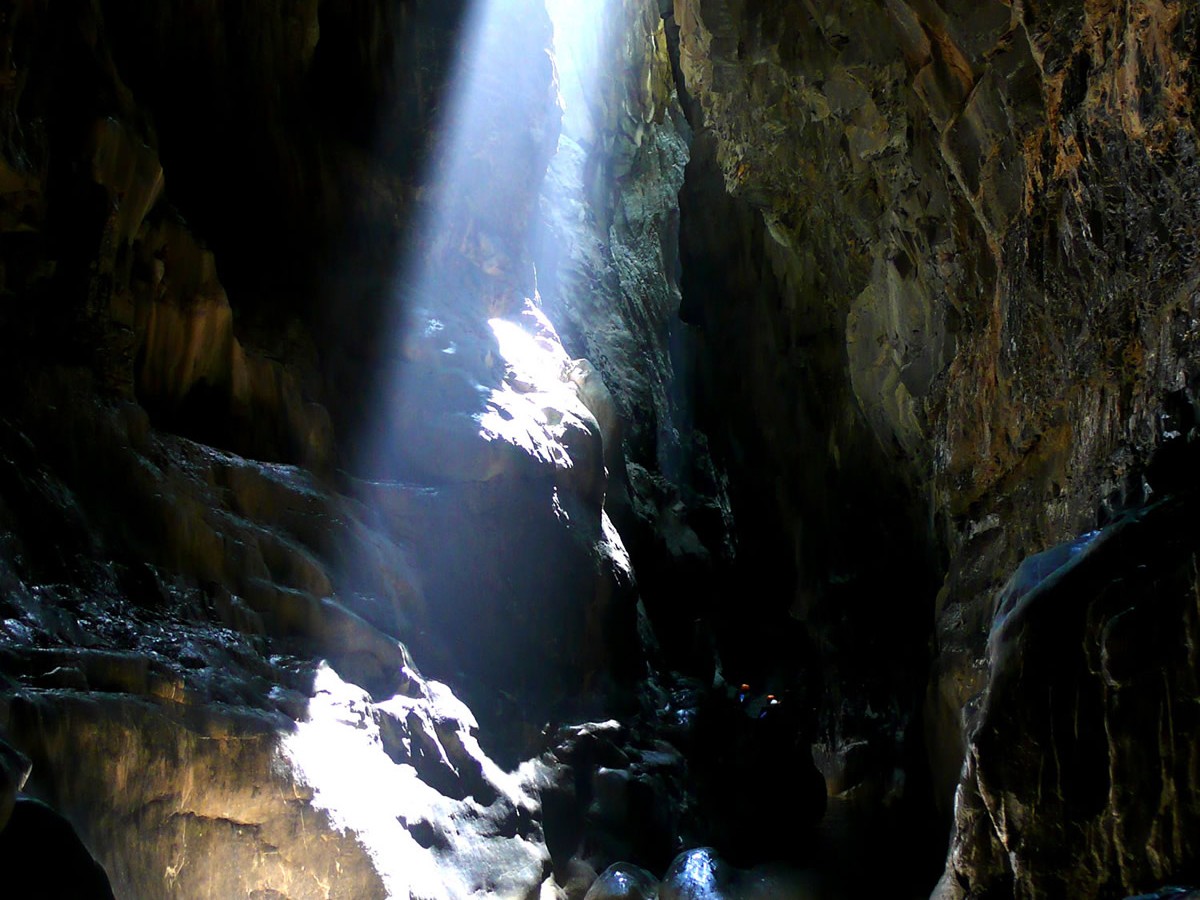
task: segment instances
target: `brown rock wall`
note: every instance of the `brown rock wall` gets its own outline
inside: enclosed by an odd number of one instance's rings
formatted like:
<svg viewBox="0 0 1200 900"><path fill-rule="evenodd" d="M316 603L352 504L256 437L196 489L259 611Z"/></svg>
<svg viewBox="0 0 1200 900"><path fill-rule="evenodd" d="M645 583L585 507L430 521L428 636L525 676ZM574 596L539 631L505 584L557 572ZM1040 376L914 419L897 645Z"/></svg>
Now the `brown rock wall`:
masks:
<svg viewBox="0 0 1200 900"><path fill-rule="evenodd" d="M548 718L628 704L626 682L642 670L631 574L619 536L602 509L606 483L599 423L566 378L567 354L537 304L528 235L540 183L559 130L548 19L540 3L505 4L478 58L458 51L463 4L139 4L10 2L0 9L0 48L13 74L0 82L0 366L14 387L0 405L0 662L5 733L36 760L30 788L60 806L109 870L121 896L538 896L551 873L538 793L540 730ZM505 774L480 747L476 718L447 688L419 675L406 644L478 708L488 751L524 773ZM460 124L447 119L450 84L475 83L480 103ZM538 358L505 358L498 335L515 330Z"/></svg>
<svg viewBox="0 0 1200 900"><path fill-rule="evenodd" d="M984 649L995 593L1021 558L1108 521L1115 511L1177 487L1171 475L1150 465L1152 453L1189 429L1195 382L1196 144L1191 75L1196 54L1194 13L1187 3L1090 4L992 3L784 4L678 0L682 72L700 110L726 190L758 213L797 282L783 281L774 328L821 322L810 358L826 353L832 410L846 410L845 426L827 428L829 471L849 470L864 439L877 441L898 482L927 514L920 541L945 553L945 582L935 602L937 654L926 713L938 797L946 810L964 750L964 708L988 681ZM1092 855L1080 882L1103 883L1118 860L1107 851ZM773 420L807 403L794 376ZM799 506L809 526L785 526L802 547L822 512ZM797 571L827 584L819 559L799 553ZM1023 876L1026 891L1042 890L1036 865ZM769 396L769 382L748 377L760 397ZM782 360L787 351L767 344L766 352Z"/></svg>

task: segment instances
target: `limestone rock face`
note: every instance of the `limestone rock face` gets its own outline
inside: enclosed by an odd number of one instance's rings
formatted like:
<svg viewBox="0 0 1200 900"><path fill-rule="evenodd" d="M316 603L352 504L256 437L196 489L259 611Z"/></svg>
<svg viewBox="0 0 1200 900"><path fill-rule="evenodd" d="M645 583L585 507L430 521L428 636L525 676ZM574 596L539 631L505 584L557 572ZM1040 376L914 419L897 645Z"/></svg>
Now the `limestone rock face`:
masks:
<svg viewBox="0 0 1200 900"><path fill-rule="evenodd" d="M388 3L359 10L280 2L230 12L220 5L16 3L0 20L7 75L0 87L0 368L13 385L0 404L0 731L33 762L28 789L65 815L110 874L117 896L536 897L556 891L540 796L573 773L543 760L545 723L632 705L631 681L645 672L631 563L605 505L604 431L616 428L610 398L571 356L541 309L527 235L559 126L549 20L540 2L506 4L468 54L466 4ZM460 119L445 115L451 84L483 99Z"/></svg>
<svg viewBox="0 0 1200 900"><path fill-rule="evenodd" d="M706 331L727 336L739 325L750 338L723 340L724 358L754 361L737 395L770 411L765 446L805 446L814 469L835 484L852 471L891 471L881 484L902 506L925 511L912 522L917 544L937 549L946 576L937 600L917 594L904 617L936 615L937 656L924 713L938 801L947 812L965 748L964 709L997 676L984 653L995 594L1023 558L1107 523L1119 511L1176 488L1175 475L1151 465L1151 454L1192 428L1195 378L1195 124L1191 113L1196 36L1187 4L1093 5L862 3L795 4L676 0L682 74L701 115L713 170L750 217L729 220L758 271L725 282L767 286L766 296L702 302L693 315ZM830 498L831 506L793 501L802 525L785 524L796 547L800 607L827 618L843 573L827 569L824 540L802 523L832 521L854 489L818 487L806 495ZM974 876L970 860L985 838L1014 851L1009 807L992 802L986 749L970 755L982 797L971 830L957 829L954 881L973 896L992 875ZM1071 893L1153 884L1152 872L1121 883L1122 852L1092 844L1074 857ZM1063 844L1050 815L1021 818L1022 846ZM1166 869L1185 863L1158 831L1145 841ZM1113 786L1156 778L1157 764L1113 777ZM1022 739L1011 720L993 731L995 746ZM1018 893L1056 890L1017 870ZM1110 719L1109 743L1132 737L1132 726ZM803 428L815 421L824 445L803 441ZM1027 782L1011 803L1033 804Z"/></svg>
<svg viewBox="0 0 1200 900"><path fill-rule="evenodd" d="M846 271L841 255L856 248L834 224L808 230L793 246L756 195L730 190L724 163L726 126L707 105L721 103L734 120L755 116L744 137L762 165L783 188L822 158L787 142L798 122L766 122L785 108L760 108L754 90L734 81L738 68L730 61L720 77L724 100L705 92L708 81L688 81L696 138L681 200L682 316L688 325L690 386L697 421L708 433L714 454L725 464L738 539L735 572L716 604L717 633L730 682L750 682L755 692L786 691L831 791L850 804L894 817L879 833L896 833L902 842L924 833L922 803L925 795L920 700L924 693L932 597L940 576L924 501L909 471L894 464L894 454L876 439L856 400L845 343L847 295L833 290ZM737 51L755 63L760 86L773 70L770 30L796 19L796 11L763 10L761 49L732 11L710 53L692 46L698 24L687 17L716 9L707 5L699 12L677 7L682 73L690 78L692 62ZM877 852L892 853L903 867L930 851L885 840ZM813 190L832 191L835 180L849 175L830 164L830 172L813 176ZM836 218L823 195L804 215ZM745 19L759 29L758 12L745 8ZM807 61L819 58L820 48L802 54Z"/></svg>
<svg viewBox="0 0 1200 900"><path fill-rule="evenodd" d="M679 196L688 159L691 131L678 98L672 55L673 29L660 4L641 0L607 0L588 8L589 27L565 36L556 58L564 110L562 134L541 192L539 226L534 243L540 292L546 312L557 324L570 353L584 360L571 376L600 424L609 479L606 509L626 539L663 656L671 665L713 669L712 649L695 635L695 620L708 614L722 568L733 555L732 519L722 473L712 460L705 435L695 427L677 345L681 339L679 271ZM548 8L569 17L574 4L551 2Z"/></svg>
<svg viewBox="0 0 1200 900"><path fill-rule="evenodd" d="M443 687L420 684L425 696L395 698L380 705L326 668L297 679L292 715L305 714L300 722L248 704L215 703L198 689L188 698L164 703L159 696L102 685L94 672L68 689L46 690L29 683L7 702L7 730L32 753L43 775L38 783L81 826L82 835L107 868L118 896L246 896L265 891L287 896L388 897L419 891L427 896L456 897L491 889L500 897L534 894L547 874L548 856L530 813L536 803L482 755L469 731L475 724ZM231 681L240 673L226 662L226 678ZM275 674L263 666L259 678ZM93 661L63 658L65 664Z"/></svg>
<svg viewBox="0 0 1200 900"><path fill-rule="evenodd" d="M405 551L366 505L329 492L300 469L257 463L147 430L144 413L46 393L61 415L44 432L5 433L5 494L10 556L3 566L3 728L33 762L32 788L71 818L109 873L118 896L241 896L269 890L285 896L458 896L485 889L506 897L535 893L550 873L532 773L506 775L479 747L475 717L444 685L423 679L398 636L428 634L428 609ZM35 461L19 457L40 446L59 448ZM46 582L50 572L70 573L70 581Z"/></svg>
<svg viewBox="0 0 1200 900"><path fill-rule="evenodd" d="M676 97L665 25L656 4L630 0L605 0L594 15L597 28L585 29L559 52L558 65L565 112L562 135L543 190L539 282L549 312L600 375L615 400L632 459L669 471L678 465L677 399L670 394L674 375L668 339L680 300L677 279L678 199L688 155L688 127Z"/></svg>
<svg viewBox="0 0 1200 900"><path fill-rule="evenodd" d="M1196 881L1194 731L1196 328L1196 14L1187 3L661 0L325 3L12 0L0 13L0 735L32 763L27 789L65 815L123 896L569 897L618 892L700 897L811 896L823 886L773 870L736 868L701 846L812 859L835 837L865 848L900 892L933 886L933 806L954 829L939 896L1115 896ZM0 766L0 825L28 769L19 756ZM731 833L758 810L783 808L796 828ZM740 717L713 740L703 713L716 701ZM766 707L783 711L770 738L740 738ZM586 15L592 27L555 30L556 17Z"/></svg>

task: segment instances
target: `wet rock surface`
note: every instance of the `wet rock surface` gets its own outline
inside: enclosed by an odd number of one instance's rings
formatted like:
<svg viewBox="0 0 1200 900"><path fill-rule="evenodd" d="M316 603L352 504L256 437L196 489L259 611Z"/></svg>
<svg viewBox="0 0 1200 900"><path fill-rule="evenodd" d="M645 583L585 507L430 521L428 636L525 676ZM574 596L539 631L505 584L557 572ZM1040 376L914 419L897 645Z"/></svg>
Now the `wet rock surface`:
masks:
<svg viewBox="0 0 1200 900"><path fill-rule="evenodd" d="M988 704L987 640L996 595L1022 560L1105 525L1179 483L1167 458L1183 450L1194 416L1194 125L1190 111L1195 37L1187 4L1115 7L889 3L796 5L682 0L675 4L682 76L696 108L692 166L711 182L683 192L684 316L703 332L712 408L746 416L731 449L759 430L754 462L804 447L805 467L767 466L782 484L734 475L734 507L764 509L778 525L774 558L793 553L794 609L809 621L842 695L826 701L824 745L841 755L826 766L827 775L858 777L864 790L886 797L894 763L910 776L919 771L916 729L925 731L936 802L947 819L977 704ZM1017 877L1018 892L1121 894L1119 852L1082 853L1070 888ZM840 552L865 546L890 575L913 587L878 605L870 573ZM936 655L925 701L912 704L905 673L918 670L932 611ZM1064 838L1049 816L1024 823L1029 842L1059 848ZM1006 820L989 798L990 829L955 833L956 849L1007 831ZM840 659L837 650L886 635L872 663ZM968 894L994 882L962 858L953 875ZM882 534L855 541L837 523L866 528L883 522ZM1157 833L1147 838L1155 853L1182 864ZM689 270L717 278L717 290L687 282ZM863 700L871 707L892 725L865 722ZM1154 764L1125 782L1157 779ZM872 612L839 621L859 601ZM1118 740L1124 725L1087 741ZM725 243L720 263L697 269ZM725 212L717 226L707 216L712 205Z"/></svg>
<svg viewBox="0 0 1200 900"><path fill-rule="evenodd" d="M657 896L659 885L658 879L646 870L629 864L616 863L604 870L588 890L584 900L652 900Z"/></svg>
<svg viewBox="0 0 1200 900"><path fill-rule="evenodd" d="M540 730L547 720L630 705L641 656L631 570L619 535L602 510L606 486L599 425L565 370L570 358L537 306L532 271L518 238L558 130L547 16L538 4L508 10L524 39L482 56L477 79L504 87L504 101L463 138L467 155L486 142L498 167L474 170L435 197L413 136L424 139L447 78L460 10L396 4L370 14L270 6L225 19L217 6L195 8L187 25L163 7L30 5L6 11L2 26L17 75L4 96L4 372L15 384L0 408L0 728L33 763L28 788L68 818L109 873L117 896L535 896L553 889L552 861L542 827ZM438 199L451 210L407 265L439 276L394 308L395 239ZM393 376L407 399L365 436L348 431L379 398L363 385ZM443 325L384 347L382 326L405 332L411 312ZM352 111L332 98L367 87L371 104ZM248 160L213 136L231 128L243 134ZM366 134L400 108L399 133ZM419 669L452 679L485 724L446 685ZM55 70L48 47L71 62Z"/></svg>
<svg viewBox="0 0 1200 900"><path fill-rule="evenodd" d="M967 728L969 752L956 802L956 837L938 896L951 897L1000 890L1047 897L1064 893L1122 897L1174 878L1185 878L1195 862L1188 835L1194 830L1196 792L1190 721L1195 686L1191 658L1196 610L1194 496L1167 499L1105 527L1083 550L1034 586L1014 605L999 604L989 639L988 687Z"/></svg>
<svg viewBox="0 0 1200 900"><path fill-rule="evenodd" d="M777 897L789 900L810 900L827 895L820 893L819 882L813 875L783 867L762 866L746 870L733 867L710 848L698 848L681 854L672 862L659 887L658 897L662 900L751 900L757 898Z"/></svg>
<svg viewBox="0 0 1200 900"><path fill-rule="evenodd" d="M785 3L780 0L604 0L590 29L555 29L579 4L519 0L476 34L465 2L191 4L13 1L0 10L0 642L0 729L19 754L0 754L0 823L33 814L72 855L95 854L118 896L708 897L927 896L951 825L950 853L936 896L1128 896L1196 882L1194 742L1196 311L1195 13L1188 4Z"/></svg>

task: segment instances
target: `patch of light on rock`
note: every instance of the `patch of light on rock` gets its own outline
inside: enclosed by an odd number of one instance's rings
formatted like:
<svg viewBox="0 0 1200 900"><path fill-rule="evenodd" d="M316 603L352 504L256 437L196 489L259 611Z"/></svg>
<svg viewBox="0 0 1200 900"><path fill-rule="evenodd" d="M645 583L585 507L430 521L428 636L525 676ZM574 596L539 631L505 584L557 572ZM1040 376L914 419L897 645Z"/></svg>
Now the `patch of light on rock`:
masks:
<svg viewBox="0 0 1200 900"><path fill-rule="evenodd" d="M360 688L345 682L325 663L317 671L307 718L282 739L280 753L300 781L313 790L313 806L327 813L334 828L355 833L372 858L390 896L446 896L446 886L433 858L410 834L403 822L436 815L444 797L421 781L412 765L396 765L384 752L377 723L371 714L369 696ZM387 797L389 802L379 803L379 797Z"/></svg>
<svg viewBox="0 0 1200 900"><path fill-rule="evenodd" d="M527 316L539 330L539 334L530 333L516 323L500 318L490 318L489 324L498 342L501 355L510 367L517 381L534 389L553 390L562 382L564 373L569 360L552 327L542 314L531 306L527 311Z"/></svg>
<svg viewBox="0 0 1200 900"><path fill-rule="evenodd" d="M388 715L405 722L410 712L427 719L454 724L463 753L475 760L488 783L514 808L530 804L520 785L531 773L506 773L483 753L473 734L477 726L472 712L444 685L434 681L423 683L428 696L413 698L399 695L375 704L365 690L343 680L327 663L317 669L307 717L280 740L280 759L299 783L312 791L311 806L326 813L333 828L353 834L371 858L389 897L455 898L471 894L471 888L448 861L459 855L472 852L470 844L479 838L467 829L449 831L441 860L409 833L413 824L477 819L482 809L472 798L457 802L423 782L412 764L395 762L386 752L379 717ZM545 849L532 843L525 854L536 862Z"/></svg>
<svg viewBox="0 0 1200 900"><path fill-rule="evenodd" d="M518 322L494 317L488 321L507 372L500 388L490 390L486 410L478 417L481 436L488 440L502 440L522 450L532 458L561 469L572 469L576 464L565 445L564 436L568 430L597 428L594 417L579 397L579 387L569 378L572 363L551 323L532 302L527 302Z"/></svg>

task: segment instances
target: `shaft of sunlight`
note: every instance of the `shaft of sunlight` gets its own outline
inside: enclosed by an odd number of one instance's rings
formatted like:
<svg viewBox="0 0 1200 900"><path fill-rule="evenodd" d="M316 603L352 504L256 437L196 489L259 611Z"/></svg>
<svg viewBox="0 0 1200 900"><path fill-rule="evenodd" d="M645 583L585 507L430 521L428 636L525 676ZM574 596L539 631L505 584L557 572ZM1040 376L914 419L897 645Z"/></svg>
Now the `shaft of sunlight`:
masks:
<svg viewBox="0 0 1200 900"><path fill-rule="evenodd" d="M554 509L560 512L557 483L571 485L570 472L599 472L599 490L588 494L616 564L628 572L628 561L614 527L602 510L603 476L598 425L570 377L573 363L540 306L529 246L542 178L558 137L562 108L573 135L594 135L591 98L598 80L604 44L602 23L615 1L611 0L514 0L477 0L466 12L445 93L407 245L401 249L390 331L379 335L389 353L357 468L380 489L414 477L428 484L489 480L515 458L555 475ZM305 719L280 745L280 758L313 793L313 802L338 829L350 830L373 859L390 896L466 896L471 889L413 838L409 823L445 820L466 804L466 815L479 817L479 808L441 796L403 757L394 739L385 752L382 720L411 723L414 715L461 723L456 740L515 809L526 802L517 779L486 759L471 734L473 719L446 687L429 681L427 699L374 698L323 663ZM465 834L447 837L443 856L474 853ZM525 853L539 871L545 849L531 843ZM553 78L546 49L552 23L556 69ZM457 535L436 535L451 545Z"/></svg>

